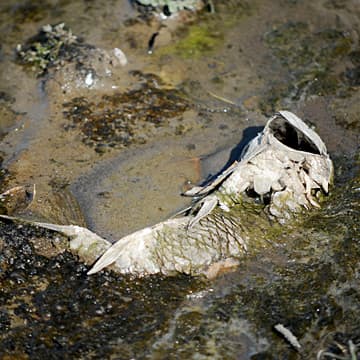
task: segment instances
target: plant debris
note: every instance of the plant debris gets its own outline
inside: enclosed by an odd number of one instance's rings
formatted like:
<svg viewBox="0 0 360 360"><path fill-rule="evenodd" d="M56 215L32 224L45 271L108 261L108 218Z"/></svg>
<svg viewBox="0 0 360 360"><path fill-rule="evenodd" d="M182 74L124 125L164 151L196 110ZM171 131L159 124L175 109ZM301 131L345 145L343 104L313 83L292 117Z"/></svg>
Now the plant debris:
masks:
<svg viewBox="0 0 360 360"><path fill-rule="evenodd" d="M31 38L23 45L17 45L17 53L21 63L31 67L32 71L36 72L38 76L42 75L47 71L50 66L56 66L62 62L60 61L69 60L78 54L78 48L80 41L64 23L61 23L56 25L50 25L50 24L43 26L38 34Z"/></svg>
<svg viewBox="0 0 360 360"><path fill-rule="evenodd" d="M293 334L290 330L281 324L276 324L274 327L274 329L282 335L290 344L292 346L297 350L300 350L301 346L297 338Z"/></svg>

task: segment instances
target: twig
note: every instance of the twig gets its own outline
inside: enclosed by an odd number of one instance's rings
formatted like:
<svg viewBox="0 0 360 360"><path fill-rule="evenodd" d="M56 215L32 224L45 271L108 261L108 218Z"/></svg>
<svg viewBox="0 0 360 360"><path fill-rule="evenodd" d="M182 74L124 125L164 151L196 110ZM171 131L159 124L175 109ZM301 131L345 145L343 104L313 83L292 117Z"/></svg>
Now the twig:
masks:
<svg viewBox="0 0 360 360"><path fill-rule="evenodd" d="M235 103L234 102L230 100L215 94L209 91L208 90L209 95L210 95L215 98L226 103L233 105L235 105Z"/></svg>
<svg viewBox="0 0 360 360"><path fill-rule="evenodd" d="M297 339L290 330L286 328L281 324L278 324L274 326L275 330L279 332L290 344L292 346L298 351L300 350L301 346L298 340Z"/></svg>

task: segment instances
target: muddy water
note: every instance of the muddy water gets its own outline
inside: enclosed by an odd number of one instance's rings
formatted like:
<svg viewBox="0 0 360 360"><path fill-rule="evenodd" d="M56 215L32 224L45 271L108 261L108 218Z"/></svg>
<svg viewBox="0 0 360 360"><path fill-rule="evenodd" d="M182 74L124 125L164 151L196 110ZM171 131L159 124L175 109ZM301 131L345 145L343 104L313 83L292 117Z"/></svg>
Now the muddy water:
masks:
<svg viewBox="0 0 360 360"><path fill-rule="evenodd" d="M0 123L3 191L19 185L37 189L31 207L14 212L24 217L61 223L80 223L84 217L89 228L110 240L166 218L188 204L189 200L180 196L185 184L199 182L214 174L235 157L242 139L257 132L274 110L288 109L298 114L314 127L323 139L336 162L336 187L325 209L313 215L291 234L284 236L284 247L245 261L242 268L211 283L181 277L170 279L153 278L136 281L107 274L88 279L83 275L86 269L68 254L55 254L53 259L36 252L28 238L52 236L22 229L20 234L6 224L2 226L2 294L0 320L2 355L11 358L177 358L242 359L313 358L322 350L347 357L349 341L360 343L360 330L355 320L360 314L358 274L359 165L358 160L360 132L359 107L360 94L359 5L357 1L319 0L309 2L289 1L242 1L214 2L216 14L182 15L180 20L167 20L160 29L158 20L144 19L125 1L4 1L0 5L0 28L3 40L0 50ZM81 61L60 64L38 77L35 72L16 61L15 48L36 34L42 25L64 22L86 43L113 55L113 48L121 48L127 58L127 65L122 65L100 53L77 53ZM293 331L303 345L300 355L272 327L279 322ZM146 53L150 35L159 30L153 54ZM73 216L74 201L79 203L79 217Z"/></svg>

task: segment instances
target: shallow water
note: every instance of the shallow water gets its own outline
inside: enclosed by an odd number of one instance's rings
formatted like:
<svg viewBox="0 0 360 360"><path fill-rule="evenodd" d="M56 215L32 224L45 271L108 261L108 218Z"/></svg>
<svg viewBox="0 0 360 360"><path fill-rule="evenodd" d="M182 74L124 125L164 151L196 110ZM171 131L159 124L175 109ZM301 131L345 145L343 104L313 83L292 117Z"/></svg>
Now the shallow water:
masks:
<svg viewBox="0 0 360 360"><path fill-rule="evenodd" d="M3 175L2 189L36 184L36 196L32 207L14 214L41 220L70 223L68 192L76 199L89 228L112 241L130 232L166 218L190 202L179 195L187 182L198 183L219 171L244 137L257 131L275 110L289 109L314 126L336 161L336 188L322 210L314 213L289 235L284 234L284 246L268 250L261 256L245 260L241 268L210 283L185 277L133 280L109 274L86 278L85 267L68 254L58 254L53 259L37 253L27 239L51 236L35 234L30 230L15 230L3 223L1 244L2 253L0 334L2 355L11 358L146 358L243 359L314 358L321 349L341 354L334 341L347 346L349 340L359 344L360 330L356 321L360 311L358 287L359 151L360 128L359 111L359 28L360 8L357 1L319 0L310 2L288 1L229 1L225 5L215 1L216 14L203 13L177 29L174 21L167 22L156 39L153 55L146 54L149 38L160 27L157 21L135 20L138 15L127 1L1 1L0 29L4 39L0 51L0 126ZM15 47L37 33L41 25L63 22L87 43L109 51L120 47L129 60L126 66L110 66L103 60L95 64L98 76L94 84L87 88L85 80L72 68L51 70L41 78L15 61ZM299 355L272 327L279 322L290 328L304 346ZM125 124L115 122L130 114L134 120Z"/></svg>

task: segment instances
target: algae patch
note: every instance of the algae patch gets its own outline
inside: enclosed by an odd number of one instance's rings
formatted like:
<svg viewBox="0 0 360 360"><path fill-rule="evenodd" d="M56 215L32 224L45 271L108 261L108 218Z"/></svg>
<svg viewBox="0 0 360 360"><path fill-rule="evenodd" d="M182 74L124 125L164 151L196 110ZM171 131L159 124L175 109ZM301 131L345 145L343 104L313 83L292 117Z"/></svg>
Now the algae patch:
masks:
<svg viewBox="0 0 360 360"><path fill-rule="evenodd" d="M219 45L223 43L226 30L230 29L238 23L245 16L250 14L252 9L248 2L244 1L237 1L235 2L227 2L224 4L215 4L216 11L211 14L199 15L197 21L185 27L180 27L174 37L174 43L157 50L159 56L166 55L174 55L179 56L185 59L196 59L213 53L219 49Z"/></svg>
<svg viewBox="0 0 360 360"><path fill-rule="evenodd" d="M172 124L173 133L177 134L182 133L181 114L191 106L180 92L174 89L162 89L157 85L162 82L155 75L144 75L143 80L137 87L126 92L102 96L100 101L96 102L89 101L84 97L75 98L64 104L64 116L70 123L65 129L79 128L83 135L83 142L88 145L94 147L96 151L102 152L109 148L122 148L134 144L141 144L146 143L149 137L154 135L159 128L165 128ZM143 75L135 73L133 75L142 77Z"/></svg>
<svg viewBox="0 0 360 360"><path fill-rule="evenodd" d="M186 35L174 44L159 50L159 54L162 55L163 54L174 53L184 58L198 58L209 53L214 50L217 45L221 42L223 38L223 34L218 30L212 28L212 27L205 24L201 24L199 25L193 25L189 27L186 31Z"/></svg>

